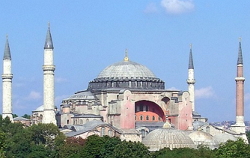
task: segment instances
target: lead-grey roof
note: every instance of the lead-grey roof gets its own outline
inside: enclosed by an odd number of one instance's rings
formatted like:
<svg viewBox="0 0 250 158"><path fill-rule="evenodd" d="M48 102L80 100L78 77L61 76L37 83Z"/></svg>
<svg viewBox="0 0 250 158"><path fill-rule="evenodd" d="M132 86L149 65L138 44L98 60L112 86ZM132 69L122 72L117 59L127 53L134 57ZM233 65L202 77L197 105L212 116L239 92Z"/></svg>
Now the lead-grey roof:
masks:
<svg viewBox="0 0 250 158"><path fill-rule="evenodd" d="M150 70L145 66L132 61L122 61L111 65L107 67L99 74L97 78L129 78L127 79L134 78L156 78L156 77L151 70Z"/></svg>
<svg viewBox="0 0 250 158"><path fill-rule="evenodd" d="M23 117L22 117L16 117L12 119L15 121L28 121L31 120Z"/></svg>
<svg viewBox="0 0 250 158"><path fill-rule="evenodd" d="M50 31L50 27L49 25L47 32L46 38L45 42L44 49L54 49L53 45L52 38Z"/></svg>
<svg viewBox="0 0 250 158"><path fill-rule="evenodd" d="M239 47L238 56L237 65L242 64L243 64L243 59L241 46L241 42L239 42Z"/></svg>
<svg viewBox="0 0 250 158"><path fill-rule="evenodd" d="M109 124L103 122L99 120L92 120L94 121L90 121L85 124L80 126L74 125L70 128L73 130L76 130L65 134L68 138L69 137L75 136L92 130L96 127L99 126L109 126L113 128L115 130L119 132L121 132L120 130L116 128Z"/></svg>
<svg viewBox="0 0 250 158"><path fill-rule="evenodd" d="M69 99L81 99L94 100L95 98L95 96L89 91L81 91L79 92L78 92L68 98Z"/></svg>
<svg viewBox="0 0 250 158"><path fill-rule="evenodd" d="M3 59L4 61L6 59L11 60L11 56L10 49L9 45L8 38L6 38L6 42L5 47Z"/></svg>

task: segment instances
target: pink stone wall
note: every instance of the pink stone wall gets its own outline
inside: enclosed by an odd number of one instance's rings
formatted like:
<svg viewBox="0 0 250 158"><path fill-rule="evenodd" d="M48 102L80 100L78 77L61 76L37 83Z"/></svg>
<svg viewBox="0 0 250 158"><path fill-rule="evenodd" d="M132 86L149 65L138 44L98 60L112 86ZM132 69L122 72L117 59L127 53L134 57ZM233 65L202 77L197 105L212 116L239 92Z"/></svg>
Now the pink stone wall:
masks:
<svg viewBox="0 0 250 158"><path fill-rule="evenodd" d="M178 125L178 129L183 130L187 130L191 128L192 128L192 104L189 102L190 103L182 102L182 104L179 109L179 114ZM187 104L185 105L183 105L183 104Z"/></svg>
<svg viewBox="0 0 250 158"><path fill-rule="evenodd" d="M135 109L134 111L135 107L134 104L128 100L126 100L122 106L121 104L121 109L120 124L120 128L124 129L128 129L135 128Z"/></svg>

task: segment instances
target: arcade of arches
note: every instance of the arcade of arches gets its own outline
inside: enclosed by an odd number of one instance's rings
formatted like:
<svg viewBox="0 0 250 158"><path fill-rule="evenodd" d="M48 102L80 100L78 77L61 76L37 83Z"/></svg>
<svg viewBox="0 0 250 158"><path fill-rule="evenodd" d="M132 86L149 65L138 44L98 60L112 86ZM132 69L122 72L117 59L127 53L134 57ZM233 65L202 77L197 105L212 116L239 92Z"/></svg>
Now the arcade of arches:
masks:
<svg viewBox="0 0 250 158"><path fill-rule="evenodd" d="M166 120L164 113L160 106L155 103L150 101L143 100L135 103L135 121L138 122L158 122L160 121L165 122Z"/></svg>

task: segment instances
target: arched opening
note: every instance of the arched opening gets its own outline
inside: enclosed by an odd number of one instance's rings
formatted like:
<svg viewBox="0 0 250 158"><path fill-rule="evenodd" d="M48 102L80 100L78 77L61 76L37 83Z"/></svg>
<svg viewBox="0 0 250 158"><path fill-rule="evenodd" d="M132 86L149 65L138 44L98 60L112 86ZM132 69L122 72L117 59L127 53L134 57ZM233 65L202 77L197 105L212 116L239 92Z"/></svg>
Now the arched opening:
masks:
<svg viewBox="0 0 250 158"><path fill-rule="evenodd" d="M135 113L136 117L135 118L136 122L165 122L166 120L164 113L161 107L155 103L150 101L143 100L135 103Z"/></svg>

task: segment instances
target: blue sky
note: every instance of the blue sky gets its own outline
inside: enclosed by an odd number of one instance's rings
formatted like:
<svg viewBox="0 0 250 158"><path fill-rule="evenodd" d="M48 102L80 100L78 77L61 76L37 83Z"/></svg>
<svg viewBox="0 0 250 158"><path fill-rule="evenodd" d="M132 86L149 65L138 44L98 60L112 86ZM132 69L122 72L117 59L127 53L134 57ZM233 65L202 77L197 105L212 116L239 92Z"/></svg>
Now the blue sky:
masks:
<svg viewBox="0 0 250 158"><path fill-rule="evenodd" d="M155 75L165 81L167 89L187 90L187 72L189 49L190 42L193 46L193 54L195 70L196 110L210 121L235 120L235 88L236 66L239 37L242 37L242 45L244 62L245 90L245 119L250 121L250 44L250 9L250 1L244 0L219 1L215 0L204 1L196 0L130 0L126 1L118 0L96 0L86 1L82 0L68 1L53 0L35 1L24 0L20 1L8 0L10 1L0 1L0 50L3 54L6 37L8 33L12 56L13 86L13 112L19 115L28 114L42 104L42 86L43 74L42 70L43 58L43 50L48 22L50 22L51 30L54 46L54 60L56 67L55 74L56 104L59 108L61 100L71 95L77 91L86 89L89 81L93 79L107 66L123 59L125 49L127 49L130 60L137 62L146 66L155 73Z"/></svg>

